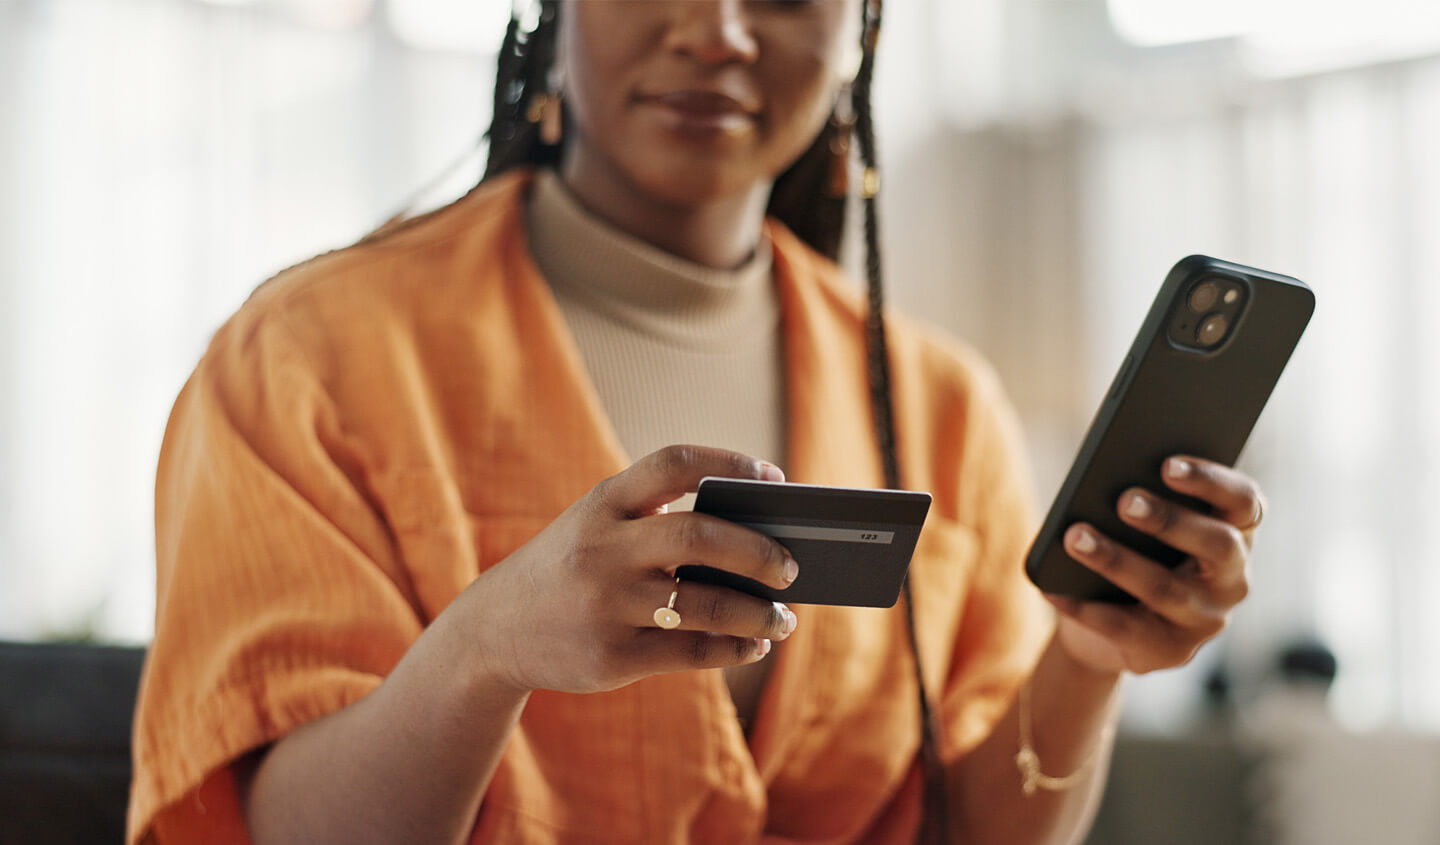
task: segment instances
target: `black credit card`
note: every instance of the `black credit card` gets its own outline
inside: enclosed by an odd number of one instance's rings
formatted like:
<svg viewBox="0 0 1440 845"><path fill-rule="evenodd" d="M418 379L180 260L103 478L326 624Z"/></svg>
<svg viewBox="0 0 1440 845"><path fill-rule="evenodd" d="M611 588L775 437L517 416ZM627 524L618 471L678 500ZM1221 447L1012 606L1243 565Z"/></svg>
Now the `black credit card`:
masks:
<svg viewBox="0 0 1440 845"><path fill-rule="evenodd" d="M792 604L821 604L876 607L895 606L932 498L925 492L848 488L708 477L701 480L693 510L731 521L771 537L789 549L799 565L800 575L787 589L777 590L745 577L710 567L689 565L678 568L680 579L729 587L767 599Z"/></svg>

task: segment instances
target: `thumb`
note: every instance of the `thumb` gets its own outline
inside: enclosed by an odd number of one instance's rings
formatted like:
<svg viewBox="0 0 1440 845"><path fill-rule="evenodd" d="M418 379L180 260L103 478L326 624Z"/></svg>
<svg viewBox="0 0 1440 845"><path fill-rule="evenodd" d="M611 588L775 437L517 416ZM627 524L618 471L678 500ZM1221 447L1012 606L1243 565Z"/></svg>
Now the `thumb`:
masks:
<svg viewBox="0 0 1440 845"><path fill-rule="evenodd" d="M653 513L686 493L695 492L701 479L708 476L783 482L784 473L772 463L730 450L693 445L671 445L651 453L608 481L602 488L601 496L605 505L621 515L630 516Z"/></svg>

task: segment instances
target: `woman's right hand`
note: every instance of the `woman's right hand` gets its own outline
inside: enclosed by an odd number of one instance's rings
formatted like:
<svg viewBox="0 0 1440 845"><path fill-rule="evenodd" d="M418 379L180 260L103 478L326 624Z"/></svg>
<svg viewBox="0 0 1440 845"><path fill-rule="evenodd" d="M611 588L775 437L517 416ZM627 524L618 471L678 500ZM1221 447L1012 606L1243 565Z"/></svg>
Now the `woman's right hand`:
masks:
<svg viewBox="0 0 1440 845"><path fill-rule="evenodd" d="M491 680L525 693L536 688L580 693L611 690L651 675L682 670L733 666L757 661L795 629L795 616L787 607L724 587L681 581L675 607L682 621L674 631L658 628L653 613L670 600L678 565L702 564L736 573L781 590L794 581L799 569L784 547L760 533L706 514L664 512L668 503L695 489L704 476L784 481L783 473L774 465L736 452L699 446L669 446L643 458L621 473L601 482L530 541L479 576L462 594L463 608L476 627L482 662Z"/></svg>

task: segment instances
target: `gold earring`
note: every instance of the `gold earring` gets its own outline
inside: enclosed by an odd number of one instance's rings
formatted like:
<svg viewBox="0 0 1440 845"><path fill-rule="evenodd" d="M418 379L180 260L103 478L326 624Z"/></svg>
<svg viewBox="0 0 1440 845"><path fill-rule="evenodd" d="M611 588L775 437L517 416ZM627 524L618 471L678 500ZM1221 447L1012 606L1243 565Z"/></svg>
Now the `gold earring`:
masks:
<svg viewBox="0 0 1440 845"><path fill-rule="evenodd" d="M561 94L548 92L537 95L531 102L526 115L528 122L539 125L539 136L542 143L548 146L554 146L560 143L563 129L562 122L563 107Z"/></svg>
<svg viewBox="0 0 1440 845"><path fill-rule="evenodd" d="M864 170L862 181L862 197L865 199L872 199L877 197L880 191L881 180L879 172L877 168L873 166L867 166Z"/></svg>
<svg viewBox="0 0 1440 845"><path fill-rule="evenodd" d="M855 114L853 108L852 93L847 85L841 89L829 120L830 138L828 146L830 154L828 191L830 196L837 199L848 197L850 192L851 148L855 123Z"/></svg>

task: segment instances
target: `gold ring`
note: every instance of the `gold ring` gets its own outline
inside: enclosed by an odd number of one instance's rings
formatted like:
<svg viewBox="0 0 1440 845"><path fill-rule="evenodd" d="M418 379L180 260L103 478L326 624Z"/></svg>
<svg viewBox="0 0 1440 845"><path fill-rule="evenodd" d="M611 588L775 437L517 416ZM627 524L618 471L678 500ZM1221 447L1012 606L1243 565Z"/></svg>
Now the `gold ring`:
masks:
<svg viewBox="0 0 1440 845"><path fill-rule="evenodd" d="M658 608L654 612L653 617L655 622L660 628L669 630L677 628L681 622L681 616L673 609L678 595L679 577L677 573L675 581L675 587L669 599L667 606Z"/></svg>

